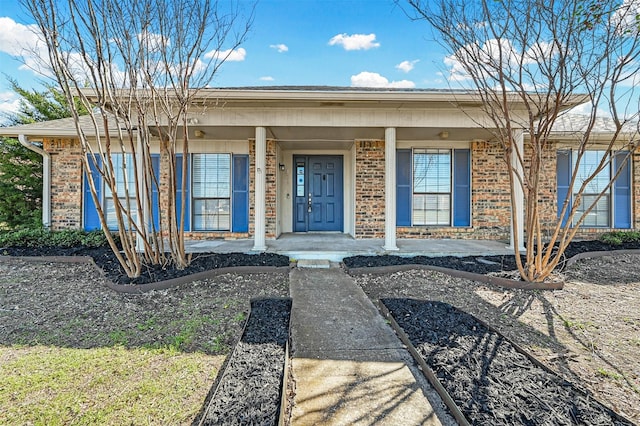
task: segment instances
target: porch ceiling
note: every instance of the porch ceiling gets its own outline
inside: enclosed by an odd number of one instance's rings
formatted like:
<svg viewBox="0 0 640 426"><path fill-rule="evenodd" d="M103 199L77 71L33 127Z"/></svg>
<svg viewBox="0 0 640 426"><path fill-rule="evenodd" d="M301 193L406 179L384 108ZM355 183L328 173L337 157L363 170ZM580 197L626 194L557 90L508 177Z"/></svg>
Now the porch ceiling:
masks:
<svg viewBox="0 0 640 426"><path fill-rule="evenodd" d="M307 127L269 126L267 130L267 138L279 140L284 143L294 143L308 141L347 143L359 139L369 139L384 140L385 130L381 127ZM476 128L453 128L443 127L405 128L397 128L396 137L398 141L412 141L441 140L442 131L449 133L446 139L454 141L469 141L477 139L488 139L492 136L487 130ZM191 125L190 130L190 137L196 139L200 138L218 140L243 140L255 138L255 128L246 126L206 126ZM201 137L196 136L196 132L205 132Z"/></svg>

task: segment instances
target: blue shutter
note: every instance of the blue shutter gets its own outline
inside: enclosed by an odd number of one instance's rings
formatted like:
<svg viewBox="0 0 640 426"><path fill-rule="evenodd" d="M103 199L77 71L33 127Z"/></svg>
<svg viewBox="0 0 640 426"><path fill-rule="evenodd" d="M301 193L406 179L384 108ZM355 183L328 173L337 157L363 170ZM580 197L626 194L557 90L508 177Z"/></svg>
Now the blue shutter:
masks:
<svg viewBox="0 0 640 426"><path fill-rule="evenodd" d="M569 193L570 189L569 187L571 179L572 169L571 150L561 150L557 152L557 165L556 169L557 183L557 216L560 220L560 216L565 199ZM565 215L562 219L562 227L566 224L571 207L569 204Z"/></svg>
<svg viewBox="0 0 640 426"><path fill-rule="evenodd" d="M83 223L85 231L91 231L101 229L101 225L98 213L92 197L87 173L83 173L84 177L83 217ZM95 154L95 163L89 159L90 168L92 173L92 177L96 188L98 199L102 200L102 180L99 174L98 169L102 164L101 158L99 154Z"/></svg>
<svg viewBox="0 0 640 426"><path fill-rule="evenodd" d="M184 195L182 192L183 159L183 154L176 154L176 178L177 176L176 185L176 211L178 227L181 219L181 205L183 194L186 198L185 217L184 226L185 224L185 231L190 231L190 189L191 185L190 172L190 161L187 162L186 189L186 193Z"/></svg>
<svg viewBox="0 0 640 426"><path fill-rule="evenodd" d="M614 161L614 168L613 173L614 175L621 166L622 170L613 184L613 197L614 219L614 227L628 229L632 227L631 218L631 172L630 161L625 161L628 155L628 151L620 151L615 154Z"/></svg>
<svg viewBox="0 0 640 426"><path fill-rule="evenodd" d="M155 176L155 180L151 182L152 196L151 205L153 222L156 230L159 231L160 227L159 212L159 190L158 186L160 182L160 154L151 154L151 163L153 172Z"/></svg>
<svg viewBox="0 0 640 426"><path fill-rule="evenodd" d="M396 151L396 226L411 226L412 196L412 191L411 178L412 174L411 165L411 149L400 149Z"/></svg>
<svg viewBox="0 0 640 426"><path fill-rule="evenodd" d="M453 217L453 226L464 227L471 226L471 176L470 153L470 149L455 149L453 152Z"/></svg>
<svg viewBox="0 0 640 426"><path fill-rule="evenodd" d="M232 232L248 232L249 222L249 155L233 155L233 164L232 171L233 175L232 188Z"/></svg>

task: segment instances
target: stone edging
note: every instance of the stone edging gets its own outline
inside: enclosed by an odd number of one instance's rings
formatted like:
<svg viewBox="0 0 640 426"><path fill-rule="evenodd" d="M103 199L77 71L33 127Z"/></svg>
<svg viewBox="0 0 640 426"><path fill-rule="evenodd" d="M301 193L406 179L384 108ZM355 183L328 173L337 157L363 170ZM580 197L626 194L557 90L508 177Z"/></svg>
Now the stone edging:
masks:
<svg viewBox="0 0 640 426"><path fill-rule="evenodd" d="M633 254L637 255L640 254L640 249L622 249L620 250L605 251L601 251L587 252L578 254L567 260L566 266L569 266L578 261L584 259L592 258L603 257L622 254Z"/></svg>
<svg viewBox="0 0 640 426"><path fill-rule="evenodd" d="M193 274L162 281L145 284L137 284L129 285L117 284L107 279L105 285L116 292L128 294L140 294L155 290L163 290L167 289L191 282L210 278L229 273L238 273L242 274L257 273L283 273L289 271L290 267L288 266L279 267L275 266L238 266L236 267L223 267L200 272ZM0 262L6 259L15 259L29 262L50 263L86 263L90 264L103 276L105 276L104 271L96 265L92 257L88 256L0 256Z"/></svg>

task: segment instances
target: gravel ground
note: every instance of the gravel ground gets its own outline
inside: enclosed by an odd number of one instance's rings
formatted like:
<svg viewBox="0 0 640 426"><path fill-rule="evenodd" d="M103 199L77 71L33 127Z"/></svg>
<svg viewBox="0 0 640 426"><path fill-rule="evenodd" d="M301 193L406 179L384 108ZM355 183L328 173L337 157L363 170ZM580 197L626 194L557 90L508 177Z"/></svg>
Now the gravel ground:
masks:
<svg viewBox="0 0 640 426"><path fill-rule="evenodd" d="M249 310L249 298L263 296L288 297L288 277L286 273L244 274L224 274L212 279L197 281L167 290L153 291L138 295L120 294L106 287L104 278L90 264L33 263L15 259L3 259L0 263L0 344L7 346L16 344L29 345L41 344L80 348L107 346L120 342L128 347L159 347L179 343L181 351L199 351L210 354L227 353L239 337ZM176 341L187 323L191 325L189 341Z"/></svg>
<svg viewBox="0 0 640 426"><path fill-rule="evenodd" d="M74 248L52 247L36 248L20 247L1 248L2 254L12 256L91 256L96 264L103 270L108 279L117 284L128 284L132 285L152 283L190 275L201 272L221 268L239 266L267 266L284 267L289 266L289 257L271 253L250 254L238 253L200 253L194 254L191 263L183 269L178 269L161 265L147 265L143 270L140 276L135 278L129 278L123 271L116 257L109 247L91 248L76 247Z"/></svg>
<svg viewBox="0 0 640 426"><path fill-rule="evenodd" d="M216 391L212 396L211 402L204 416L203 425L255 425L274 425L278 423L286 356L286 346L289 336L289 323L291 308L291 299L260 299L252 301L250 315L247 321L246 328L227 363L226 367L216 386Z"/></svg>
<svg viewBox="0 0 640 426"><path fill-rule="evenodd" d="M446 303L402 298L381 300L406 335L422 360L429 366L470 424L489 424L497 426L526 425L632 425L618 417L615 413L555 374L543 368L519 350L501 335L487 327L472 316Z"/></svg>
<svg viewBox="0 0 640 426"><path fill-rule="evenodd" d="M618 413L636 422L640 422L640 337L640 255L618 255L609 257L582 260L565 271L567 283L562 291L505 290L431 271L411 271L382 275L362 275L355 279L372 299L403 297L446 302L483 320L520 345L572 382L587 389ZM211 318L211 321L198 322L195 337L187 342L180 342L182 350L198 350L207 353L227 353L239 336L249 307L249 298L260 296L288 296L288 280L286 274L224 275L166 290L137 295L118 294L104 287L104 279L90 265L46 264L4 259L0 263L0 344L50 344L81 348L124 343L130 346L161 346L173 343L181 330L175 328L175 318L193 322L193 318ZM133 333L141 327L145 327L145 333ZM114 338L123 335L127 338L114 342Z"/></svg>
<svg viewBox="0 0 640 426"><path fill-rule="evenodd" d="M563 290L545 291L507 290L449 276L433 271L417 270L381 275L363 275L355 278L372 300L383 298L411 298L446 302L481 319L524 348L563 377L592 393L598 399L628 419L640 424L640 359L637 355L640 343L640 255L618 255L607 257L582 260L565 270L566 285Z"/></svg>

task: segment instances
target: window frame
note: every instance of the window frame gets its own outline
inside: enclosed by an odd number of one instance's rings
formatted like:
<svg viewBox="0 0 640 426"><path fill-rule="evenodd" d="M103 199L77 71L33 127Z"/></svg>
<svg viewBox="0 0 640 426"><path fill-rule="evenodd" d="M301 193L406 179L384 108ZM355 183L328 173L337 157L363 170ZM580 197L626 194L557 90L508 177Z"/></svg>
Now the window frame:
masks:
<svg viewBox="0 0 640 426"><path fill-rule="evenodd" d="M612 183L606 191L594 192L587 192L588 186L581 195L581 204L577 209L573 219L572 227L576 226L576 222L583 216L586 209L582 207L586 198L596 198L601 194L603 194L591 211L584 219L579 226L581 228L589 228L608 229L613 228L615 211L614 213L613 193L614 187ZM598 165L604 155L608 155L610 157L608 165L597 176L606 172L608 176L606 183L607 184L611 181L612 173L612 168L614 164L614 158L612 158L613 153L606 150L595 149L585 150L585 153L598 152L602 153L598 160ZM598 205L604 198L606 198L607 221L605 225L598 225ZM571 188L571 195L572 203L576 196L575 187L579 189L584 179L580 178L580 173L577 173L574 188ZM577 150L572 150L571 173L575 173L577 158ZM596 224L586 223L590 215L595 215ZM585 165L585 156L583 155L580 163L580 167ZM588 171L588 176L592 173Z"/></svg>
<svg viewBox="0 0 640 426"><path fill-rule="evenodd" d="M454 173L454 161L453 148L443 148L437 147L419 148L413 147L411 151L411 226L432 227L453 227L453 221ZM448 191L416 191L416 155L425 154L446 154L448 155ZM436 214L436 223L428 223L426 219L428 210L423 210L425 218L424 223L416 223L415 208L416 196L433 196L438 197L444 195L448 195L448 209L447 222L438 222L440 215L439 210L435 210ZM440 178L440 174L437 170L438 178ZM423 179L427 179L426 175ZM439 186L438 182L435 186ZM439 201L436 203L439 205ZM428 187L427 183L425 186Z"/></svg>
<svg viewBox="0 0 640 426"><path fill-rule="evenodd" d="M232 219L233 221L233 157L232 153L222 152L217 152L213 153L192 153L190 156L190 194L189 201L191 205L190 212L190 230L193 232L230 232L233 228ZM195 165L196 161L196 156L226 156L228 161L227 192L226 197L214 196L196 196L196 169ZM207 214L201 215L197 214L196 203L202 201L206 205L207 201L227 201L226 215L214 214ZM211 223L217 223L218 227L197 226L198 222L197 217L201 217L200 223L205 225ZM220 217L227 216L226 227L220 227ZM206 183L205 180L199 183ZM212 218L211 221L207 218Z"/></svg>
<svg viewBox="0 0 640 426"><path fill-rule="evenodd" d="M137 193L136 178L133 174L135 170L133 167L133 154L126 152L110 152L111 162L114 166L114 173L117 180L119 170L123 173L123 184L126 183L127 192L125 194L125 186L119 189L119 182L116 182L116 191L121 204L126 207L126 201L128 198L131 216L131 221L135 223L138 219ZM114 216L112 221L109 220L109 204L113 205L115 210L115 198L111 190L105 183L105 178L101 176L101 183L103 188L101 201L106 224L109 230L118 231L117 221ZM125 226L129 222L127 213L124 211L125 219ZM122 166L122 159L118 157L125 155L124 168ZM127 179L133 179L132 183Z"/></svg>

